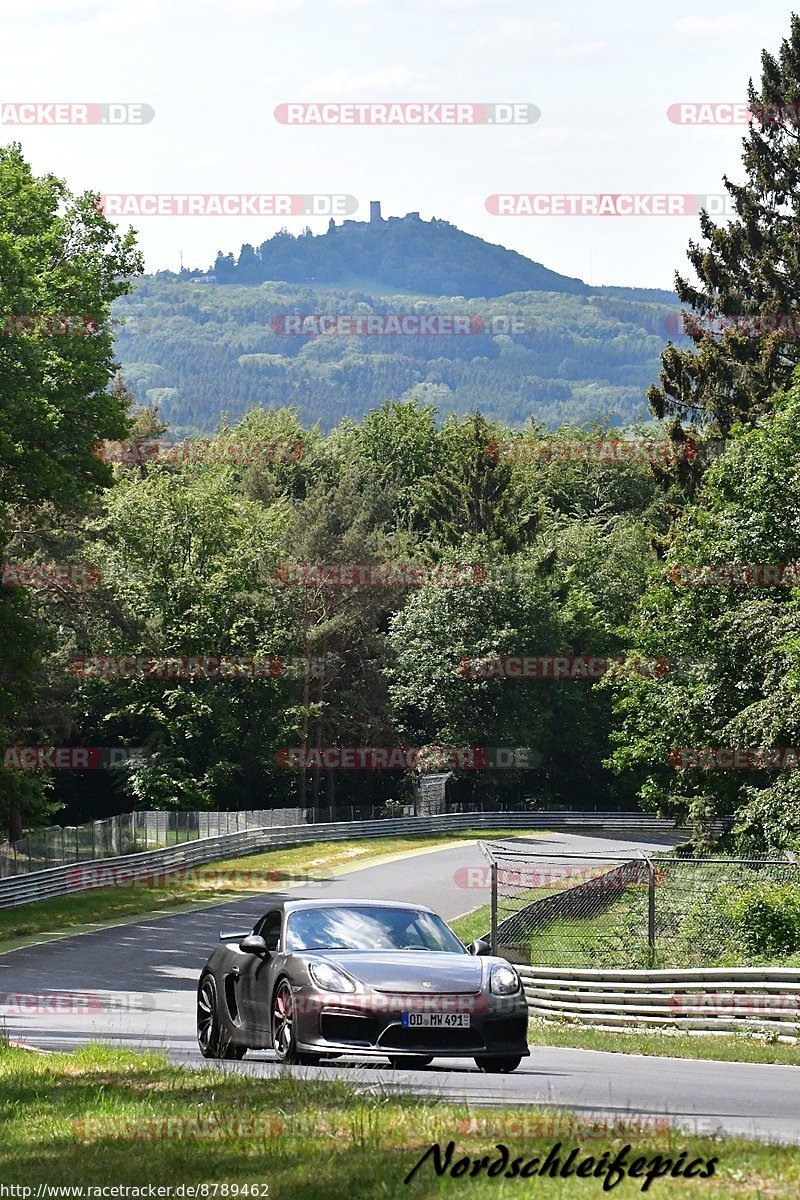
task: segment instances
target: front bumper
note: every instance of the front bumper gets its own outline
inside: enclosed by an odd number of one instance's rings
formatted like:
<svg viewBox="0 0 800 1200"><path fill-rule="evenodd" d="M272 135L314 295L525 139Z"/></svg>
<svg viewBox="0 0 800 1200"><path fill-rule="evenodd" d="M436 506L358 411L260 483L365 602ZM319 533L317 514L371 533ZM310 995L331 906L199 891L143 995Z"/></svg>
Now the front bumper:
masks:
<svg viewBox="0 0 800 1200"><path fill-rule="evenodd" d="M528 1007L523 994L514 997L458 996L420 996L420 1004L393 1005L385 995L360 997L356 1003L350 998L327 999L316 1007L312 993L300 999L305 1011L297 1023L297 1042L301 1050L318 1054L356 1053L365 1057L407 1054L432 1055L436 1057L527 1056ZM470 1012L470 1027L410 1027L402 1025L402 1011Z"/></svg>

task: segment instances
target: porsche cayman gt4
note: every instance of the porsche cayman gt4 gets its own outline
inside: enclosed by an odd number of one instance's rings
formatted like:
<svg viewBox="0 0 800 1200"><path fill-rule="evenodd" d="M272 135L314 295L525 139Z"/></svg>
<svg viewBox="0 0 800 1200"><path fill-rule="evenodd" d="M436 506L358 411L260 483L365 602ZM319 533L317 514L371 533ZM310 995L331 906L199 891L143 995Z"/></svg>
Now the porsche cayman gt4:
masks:
<svg viewBox="0 0 800 1200"><path fill-rule="evenodd" d="M395 1067L427 1066L434 1057L471 1057L485 1071L512 1072L527 1054L528 1010L519 975L506 960L490 956L488 944L476 941L468 950L434 911L422 906L380 901L283 899L273 905L250 931L225 932L200 975L197 999L197 1031L201 1053L208 1058L242 1058L248 1049L271 1049L284 1064L311 1064L345 1054L371 1059L388 1059Z"/></svg>

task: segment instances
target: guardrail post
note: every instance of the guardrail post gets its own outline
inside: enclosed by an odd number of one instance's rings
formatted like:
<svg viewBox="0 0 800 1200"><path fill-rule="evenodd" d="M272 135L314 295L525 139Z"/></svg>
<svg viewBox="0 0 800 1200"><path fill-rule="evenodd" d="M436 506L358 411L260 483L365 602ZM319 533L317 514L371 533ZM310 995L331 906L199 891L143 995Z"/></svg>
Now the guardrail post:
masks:
<svg viewBox="0 0 800 1200"><path fill-rule="evenodd" d="M652 861L647 859L648 875L648 965L653 968L655 960L655 871Z"/></svg>
<svg viewBox="0 0 800 1200"><path fill-rule="evenodd" d="M497 937L498 879L497 862L493 860L490 867L491 887L490 909L491 913L490 940L491 950L493 955L497 955Z"/></svg>

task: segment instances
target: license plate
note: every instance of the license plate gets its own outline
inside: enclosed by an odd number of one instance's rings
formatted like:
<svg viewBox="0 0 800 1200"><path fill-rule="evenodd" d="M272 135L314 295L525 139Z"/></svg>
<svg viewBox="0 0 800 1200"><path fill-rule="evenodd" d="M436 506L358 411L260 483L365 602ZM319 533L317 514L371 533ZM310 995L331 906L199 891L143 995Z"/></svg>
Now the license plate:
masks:
<svg viewBox="0 0 800 1200"><path fill-rule="evenodd" d="M403 1027L444 1028L469 1028L471 1023L470 1014L437 1013L432 1012L428 1013L402 1013L402 1023Z"/></svg>

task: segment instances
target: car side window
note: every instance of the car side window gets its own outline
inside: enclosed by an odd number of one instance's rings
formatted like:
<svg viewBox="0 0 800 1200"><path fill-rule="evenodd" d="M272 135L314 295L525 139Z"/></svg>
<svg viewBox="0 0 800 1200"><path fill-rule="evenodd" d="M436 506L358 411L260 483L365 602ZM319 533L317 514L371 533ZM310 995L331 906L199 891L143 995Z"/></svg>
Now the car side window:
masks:
<svg viewBox="0 0 800 1200"><path fill-rule="evenodd" d="M282 917L280 912L273 912L265 916L259 923L254 932L258 934L264 938L268 950L271 952L277 951L280 942L281 926Z"/></svg>

